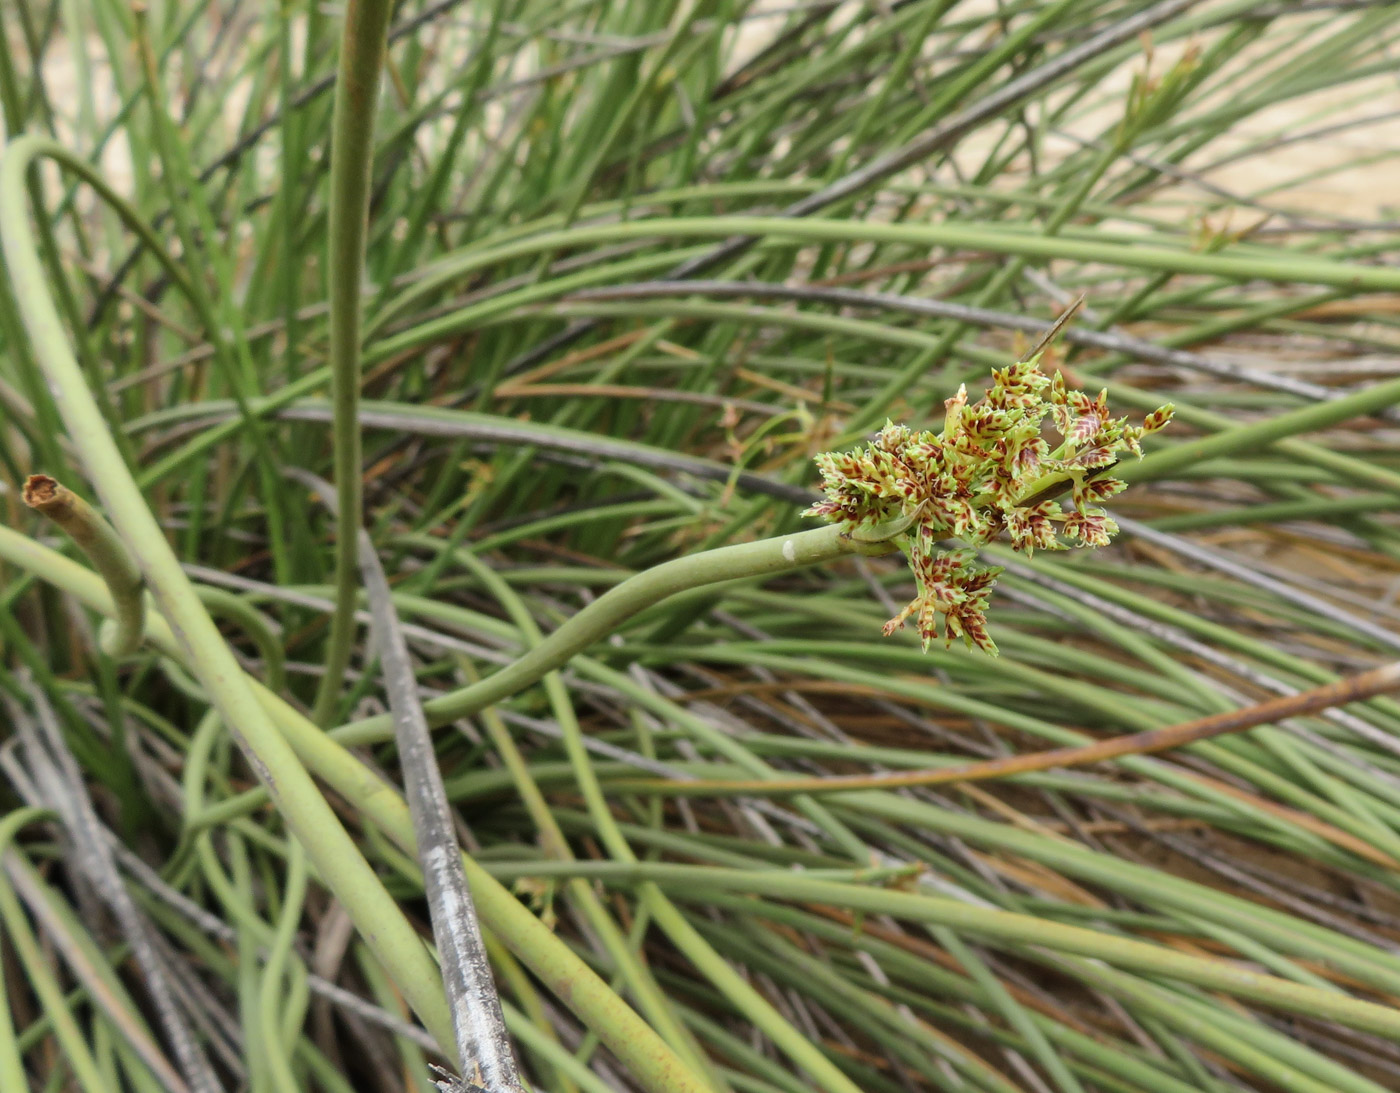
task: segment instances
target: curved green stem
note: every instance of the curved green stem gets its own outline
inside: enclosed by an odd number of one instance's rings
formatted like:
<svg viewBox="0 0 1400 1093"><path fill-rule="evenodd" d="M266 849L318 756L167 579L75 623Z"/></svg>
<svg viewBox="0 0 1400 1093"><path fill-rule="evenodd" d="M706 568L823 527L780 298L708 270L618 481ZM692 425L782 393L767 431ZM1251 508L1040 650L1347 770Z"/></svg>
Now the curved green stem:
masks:
<svg viewBox="0 0 1400 1093"><path fill-rule="evenodd" d="M568 890L602 940L641 1009L678 1054L719 1091L728 1089L712 1068L693 1037L676 1016L646 965L633 954L597 895L587 883L568 884ZM552 858L573 860L573 854L562 831L516 745L494 711L483 711L483 722L500 752L541 834L541 843ZM512 588L484 562L471 553L459 550L453 553L498 600L529 646L538 645L543 639L532 615ZM545 673L544 686L556 718L572 738L579 732L577 719L567 690L556 673Z"/></svg>
<svg viewBox="0 0 1400 1093"><path fill-rule="evenodd" d="M885 554L897 549L888 539L908 526L901 518L884 527L849 535L837 525L702 552L663 563L627 579L584 608L517 660L484 680L427 702L423 708L431 725L440 725L467 716L518 693L616 629L630 617L672 595L723 581L765 576L827 562L852 554ZM392 718L384 714L343 725L329 735L347 747L393 738Z"/></svg>
<svg viewBox="0 0 1400 1093"><path fill-rule="evenodd" d="M481 922L509 947L544 985L563 1001L592 1029L650 1093L713 1093L709 1086L693 1074L676 1053L580 957L475 861L465 855L463 861ZM259 702L264 720L274 724L304 763L407 853L415 853L411 820L405 800L390 785L288 703L247 677L237 673ZM96 574L49 548L0 524L0 558L55 585L92 610L108 615L115 613L110 595ZM178 660L188 660L190 653L163 616L155 613L149 620L145 639L156 649ZM443 1045L452 1043L451 1029L430 1026ZM441 990L435 966L427 988ZM418 984L399 981L406 997ZM314 854L310 861L321 868Z"/></svg>
<svg viewBox="0 0 1400 1093"><path fill-rule="evenodd" d="M49 292L26 207L26 176L35 161L49 152L50 143L22 136L9 146L0 165L0 239L23 322L72 442L122 542L135 558L172 633L171 645L195 674L314 865L398 983L407 999L442 1045L451 1045L452 1036L435 964L417 934L335 814L288 743L269 720L250 683L199 600L120 453L86 383Z"/></svg>
<svg viewBox="0 0 1400 1093"><path fill-rule="evenodd" d="M346 11L334 105L329 216L329 358L333 410L334 482L337 493L335 563L336 601L329 632L324 670L314 703L313 720L326 725L334 715L350 653L355 624L355 602L359 584L357 534L362 520L361 441L358 419L361 336L361 285L365 255L376 99L386 47L388 19L393 5L387 0L349 0Z"/></svg>
<svg viewBox="0 0 1400 1093"><path fill-rule="evenodd" d="M281 692L285 688L286 679L284 650L275 633L275 624L263 613L227 589L202 584L194 586L195 591L207 610L215 616L222 616L238 624L257 648L263 659L266 685L275 692Z"/></svg>
<svg viewBox="0 0 1400 1093"><path fill-rule="evenodd" d="M128 656L140 646L145 623L143 579L139 568L111 526L83 499L47 475L33 475L27 480L23 492L24 503L50 519L67 533L91 560L111 592L117 612L113 626L101 629L100 645L112 657Z"/></svg>

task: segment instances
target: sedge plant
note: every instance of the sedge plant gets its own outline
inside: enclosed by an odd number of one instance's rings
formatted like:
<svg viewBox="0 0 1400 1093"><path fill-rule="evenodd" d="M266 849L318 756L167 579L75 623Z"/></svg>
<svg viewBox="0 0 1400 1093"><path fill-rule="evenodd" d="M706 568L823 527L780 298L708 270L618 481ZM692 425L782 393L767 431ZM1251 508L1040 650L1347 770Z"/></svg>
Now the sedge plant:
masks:
<svg viewBox="0 0 1400 1093"><path fill-rule="evenodd" d="M1235 0L1027 0L795 5L434 0L263 6L218 2L123 13L121 5L4 5L0 106L8 140L6 291L0 293L1 688L9 721L0 791L16 805L58 765L31 744L50 709L83 769L63 790L153 821L112 841L124 882L155 935L218 1076L253 1090L400 1091L454 1035L428 933L408 783L364 618L397 613L443 789L471 849L463 862L525 1081L547 1090L903 1090L1380 1093L1400 1084L1395 894L1400 888L1400 704L1354 686L1397 652L1396 250L1385 202L1395 151L1384 130L1400 7ZM177 1088L181 1064L125 951L92 921L48 810L5 815L0 880L0 1087ZM1092 300L1064 337L1065 410L1087 421L1099 388L1134 427L1169 398L1177 424L1113 466L1058 469L1095 445L1065 446L1045 357L1040 467L1000 470L971 413L985 376L1081 292ZM68 482L136 559L85 558L20 503L30 474ZM388 583L367 602L351 563L362 513ZM283 467L320 473L347 502L334 518L280 478ZM829 512L798 532L817 452L830 449ZM1111 478L1135 487L1112 501L1117 545L1091 549ZM114 620L99 648L72 604ZM950 434L944 402L963 381L972 391ZM344 959L330 972L322 939L342 939Z"/></svg>

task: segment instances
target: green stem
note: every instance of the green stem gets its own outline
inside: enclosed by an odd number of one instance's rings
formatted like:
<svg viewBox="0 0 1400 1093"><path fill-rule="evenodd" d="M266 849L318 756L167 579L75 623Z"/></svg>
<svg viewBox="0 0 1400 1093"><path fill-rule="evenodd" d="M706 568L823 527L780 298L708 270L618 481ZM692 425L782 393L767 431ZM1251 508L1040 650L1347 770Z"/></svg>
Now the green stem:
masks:
<svg viewBox="0 0 1400 1093"><path fill-rule="evenodd" d="M441 1044L451 1045L452 1034L435 965L420 939L286 741L269 720L246 676L199 600L120 453L86 383L46 285L26 207L26 177L35 160L47 154L47 143L23 136L10 145L0 164L0 240L22 319L71 440L123 544L136 559L161 612L173 632L171 644L198 679L314 865L382 961L391 969L405 996Z"/></svg>
<svg viewBox="0 0 1400 1093"><path fill-rule="evenodd" d="M276 634L276 624L259 610L226 589L210 585L196 585L195 590L206 609L215 617L223 617L241 626L263 658L265 677L264 681L271 691L280 692L285 689L286 678L284 650Z"/></svg>
<svg viewBox="0 0 1400 1093"><path fill-rule="evenodd" d="M297 1093L297 1085L288 1047L279 1028L278 1018L289 995L288 976L297 974L289 965L295 961L294 950L295 935L304 907L307 880L306 857L299 843L293 840L288 844L287 872L281 912L268 947L259 993L260 1032L271 1082L277 1093Z"/></svg>
<svg viewBox="0 0 1400 1093"><path fill-rule="evenodd" d="M561 998L632 1072L648 1093L712 1093L711 1087L695 1075L665 1042L568 946L474 860L464 856L463 862L482 923L502 940L557 997ZM234 671L255 696L263 722L274 725L305 764L408 854L416 851L407 803L388 783L289 704L244 675L235 666ZM0 558L40 577L71 595L90 609L109 616L115 613L110 595L97 575L56 552L0 524ZM154 614L149 621L145 638L153 647L176 660L190 662L190 653L161 614ZM442 996L436 967L422 984L399 977L404 965L382 958L413 1005L421 986ZM453 1043L444 1005L440 1023L429 1026L442 1045ZM358 927L358 893L354 902L333 885ZM326 872L308 846L310 860L321 874L335 880L336 872ZM0 167L0 204L3 208L3 171Z"/></svg>
<svg viewBox="0 0 1400 1093"><path fill-rule="evenodd" d="M1247 424L1228 427L1212 434L1159 449L1134 462L1125 462L1114 471L1115 475L1131 483L1164 478L1207 459L1257 452L1275 444L1277 451L1310 459L1318 453L1336 457L1325 462L1356 480L1390 492L1400 492L1400 477L1392 471L1309 444L1305 445L1291 439L1302 434L1319 431L1353 418L1383 411L1400 403L1400 379L1369 385L1340 398L1303 407ZM1111 389L1110 394L1125 394Z"/></svg>
<svg viewBox="0 0 1400 1093"><path fill-rule="evenodd" d="M821 528L707 551L666 562L629 578L574 615L540 643L505 668L479 682L427 702L423 710L433 726L464 718L519 692L608 635L629 618L671 595L724 581L765 576L827 562L853 554L885 554L896 548L880 538L881 532L847 535L837 524ZM329 734L346 748L393 738L392 719L385 714L342 725Z"/></svg>
<svg viewBox="0 0 1400 1093"><path fill-rule="evenodd" d="M719 889L769 898L842 907L850 910L939 925L1034 952L1040 948L1092 957L1120 967L1188 982L1287 1011L1336 1020L1348 1027L1370 1031L1400 1042L1400 1013L1387 1006L1248 970L1233 962L1194 956L1133 939L943 897L918 894L784 870L745 870L654 862L589 861L571 862L533 860L517 864L493 862L487 868L495 878L510 880L520 876L561 878L579 876L608 883L636 885L651 882L685 900Z"/></svg>
<svg viewBox="0 0 1400 1093"><path fill-rule="evenodd" d="M741 1008L769 1037L823 1088L842 1091L852 1088L841 1072L732 970L714 951L655 886L645 884L640 893L640 903L652 914L661 930L698 969ZM582 743L582 730L558 675L546 674L545 685L563 733L566 751L594 824L609 854L622 861L636 860L609 811L603 792ZM536 648L542 639L535 622L502 579L472 555L461 555L490 591L499 598L529 646ZM659 1026L676 1038L675 1020L648 977L647 984L652 1013L664 1016L666 1024ZM553 856L564 860L573 859L552 815L544 811L555 842L564 852ZM672 1041L679 1054L688 1055L699 1050L686 1036Z"/></svg>
<svg viewBox="0 0 1400 1093"><path fill-rule="evenodd" d="M361 437L358 420L361 337L361 282L364 268L372 160L375 107L387 40L387 26L392 6L388 0L349 0L346 11L334 105L329 213L329 357L333 413L334 483L336 488L335 607L331 621L323 675L314 702L313 719L324 726L334 717L354 632L355 602L359 584L357 536L363 517Z"/></svg>
<svg viewBox="0 0 1400 1093"><path fill-rule="evenodd" d="M113 657L129 656L140 646L145 623L143 579L139 568L111 526L83 499L48 475L33 475L25 482L23 501L62 528L86 554L106 583L116 607L114 625L102 629L100 641L103 650Z"/></svg>
<svg viewBox="0 0 1400 1093"><path fill-rule="evenodd" d="M27 988L35 995L52 1024L53 1032L76 1086L86 1093L100 1093L109 1086L105 1083L74 1015L68 1007L51 962L30 926L11 883L0 874L0 917L24 975ZM8 814L0 824L0 860L13 852L11 845L21 829L29 823L46 816L45 811L35 808L22 808ZM25 1081L15 1088L24 1089L29 1084Z"/></svg>

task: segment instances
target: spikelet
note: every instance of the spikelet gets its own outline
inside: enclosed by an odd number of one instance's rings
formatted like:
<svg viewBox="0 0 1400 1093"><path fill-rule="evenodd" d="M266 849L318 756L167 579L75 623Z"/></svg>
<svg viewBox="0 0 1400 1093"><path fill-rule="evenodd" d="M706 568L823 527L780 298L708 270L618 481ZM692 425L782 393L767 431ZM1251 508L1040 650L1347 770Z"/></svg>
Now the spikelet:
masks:
<svg viewBox="0 0 1400 1093"><path fill-rule="evenodd" d="M888 422L869 445L847 452L826 452L816 457L825 497L805 512L853 528L867 528L903 516L913 521L897 541L910 561L917 588L916 598L884 626L887 636L913 618L926 651L933 640L962 638L968 646L996 656L996 647L987 630L986 609L999 569L977 566L973 549L943 549L942 541L954 538L976 548L1005 532L1016 550L1032 555L1033 551L1108 545L1118 526L1099 505L1125 488L1125 483L1106 474L1125 451L1141 457L1140 439L1167 426L1174 411L1169 404L1150 413L1140 426L1110 415L1106 390L1095 396L1068 387L1060 371L1050 377L1039 371L1039 356L992 372L993 384L982 398L970 403L964 387L945 402L944 429L938 434ZM1044 495L1069 489L1070 508ZM1042 433L1048 424L1060 442L1054 449Z"/></svg>

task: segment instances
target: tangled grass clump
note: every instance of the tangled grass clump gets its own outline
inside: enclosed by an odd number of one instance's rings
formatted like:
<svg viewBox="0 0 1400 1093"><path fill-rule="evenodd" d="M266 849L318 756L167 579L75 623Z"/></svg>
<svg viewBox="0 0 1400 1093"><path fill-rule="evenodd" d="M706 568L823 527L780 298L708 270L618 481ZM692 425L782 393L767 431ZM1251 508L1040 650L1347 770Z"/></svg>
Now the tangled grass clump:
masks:
<svg viewBox="0 0 1400 1093"><path fill-rule="evenodd" d="M971 548L940 549L948 537L981 547L1005 531L1016 549L1032 556L1035 550L1107 546L1118 526L1100 505L1127 486L1107 473L1125 450L1141 457L1140 439L1168 425L1174 410L1169 403L1149 413L1140 426L1110 415L1105 389L1095 398L1067 386L1060 371L1051 378L1039 369L1039 355L993 372L993 383L982 399L969 403L965 384L946 403L945 426L940 434L888 422L870 445L850 452L825 452L816 457L827 497L805 512L863 529L903 518L909 526L896 540L908 558L917 584L917 597L883 627L888 637L913 615L926 651L941 629L948 644L956 637L993 656L998 652L985 624L988 599L1001 567L978 567ZM1053 450L1042 433L1049 417L1061 441ZM1068 487L1073 502L1067 511L1056 496Z"/></svg>
<svg viewBox="0 0 1400 1093"><path fill-rule="evenodd" d="M893 4L368 0L328 5L0 4L0 67L0 465L0 1089L401 1093L448 1065L473 1089L573 1093L1017 1093L1386 1093L1400 1088L1400 809L1400 662L1400 470L1394 461L1400 238L1390 228L1396 145L1382 109L1400 36L1400 5L1176 0L914 0ZM826 518L800 528L818 450L829 465Z"/></svg>

